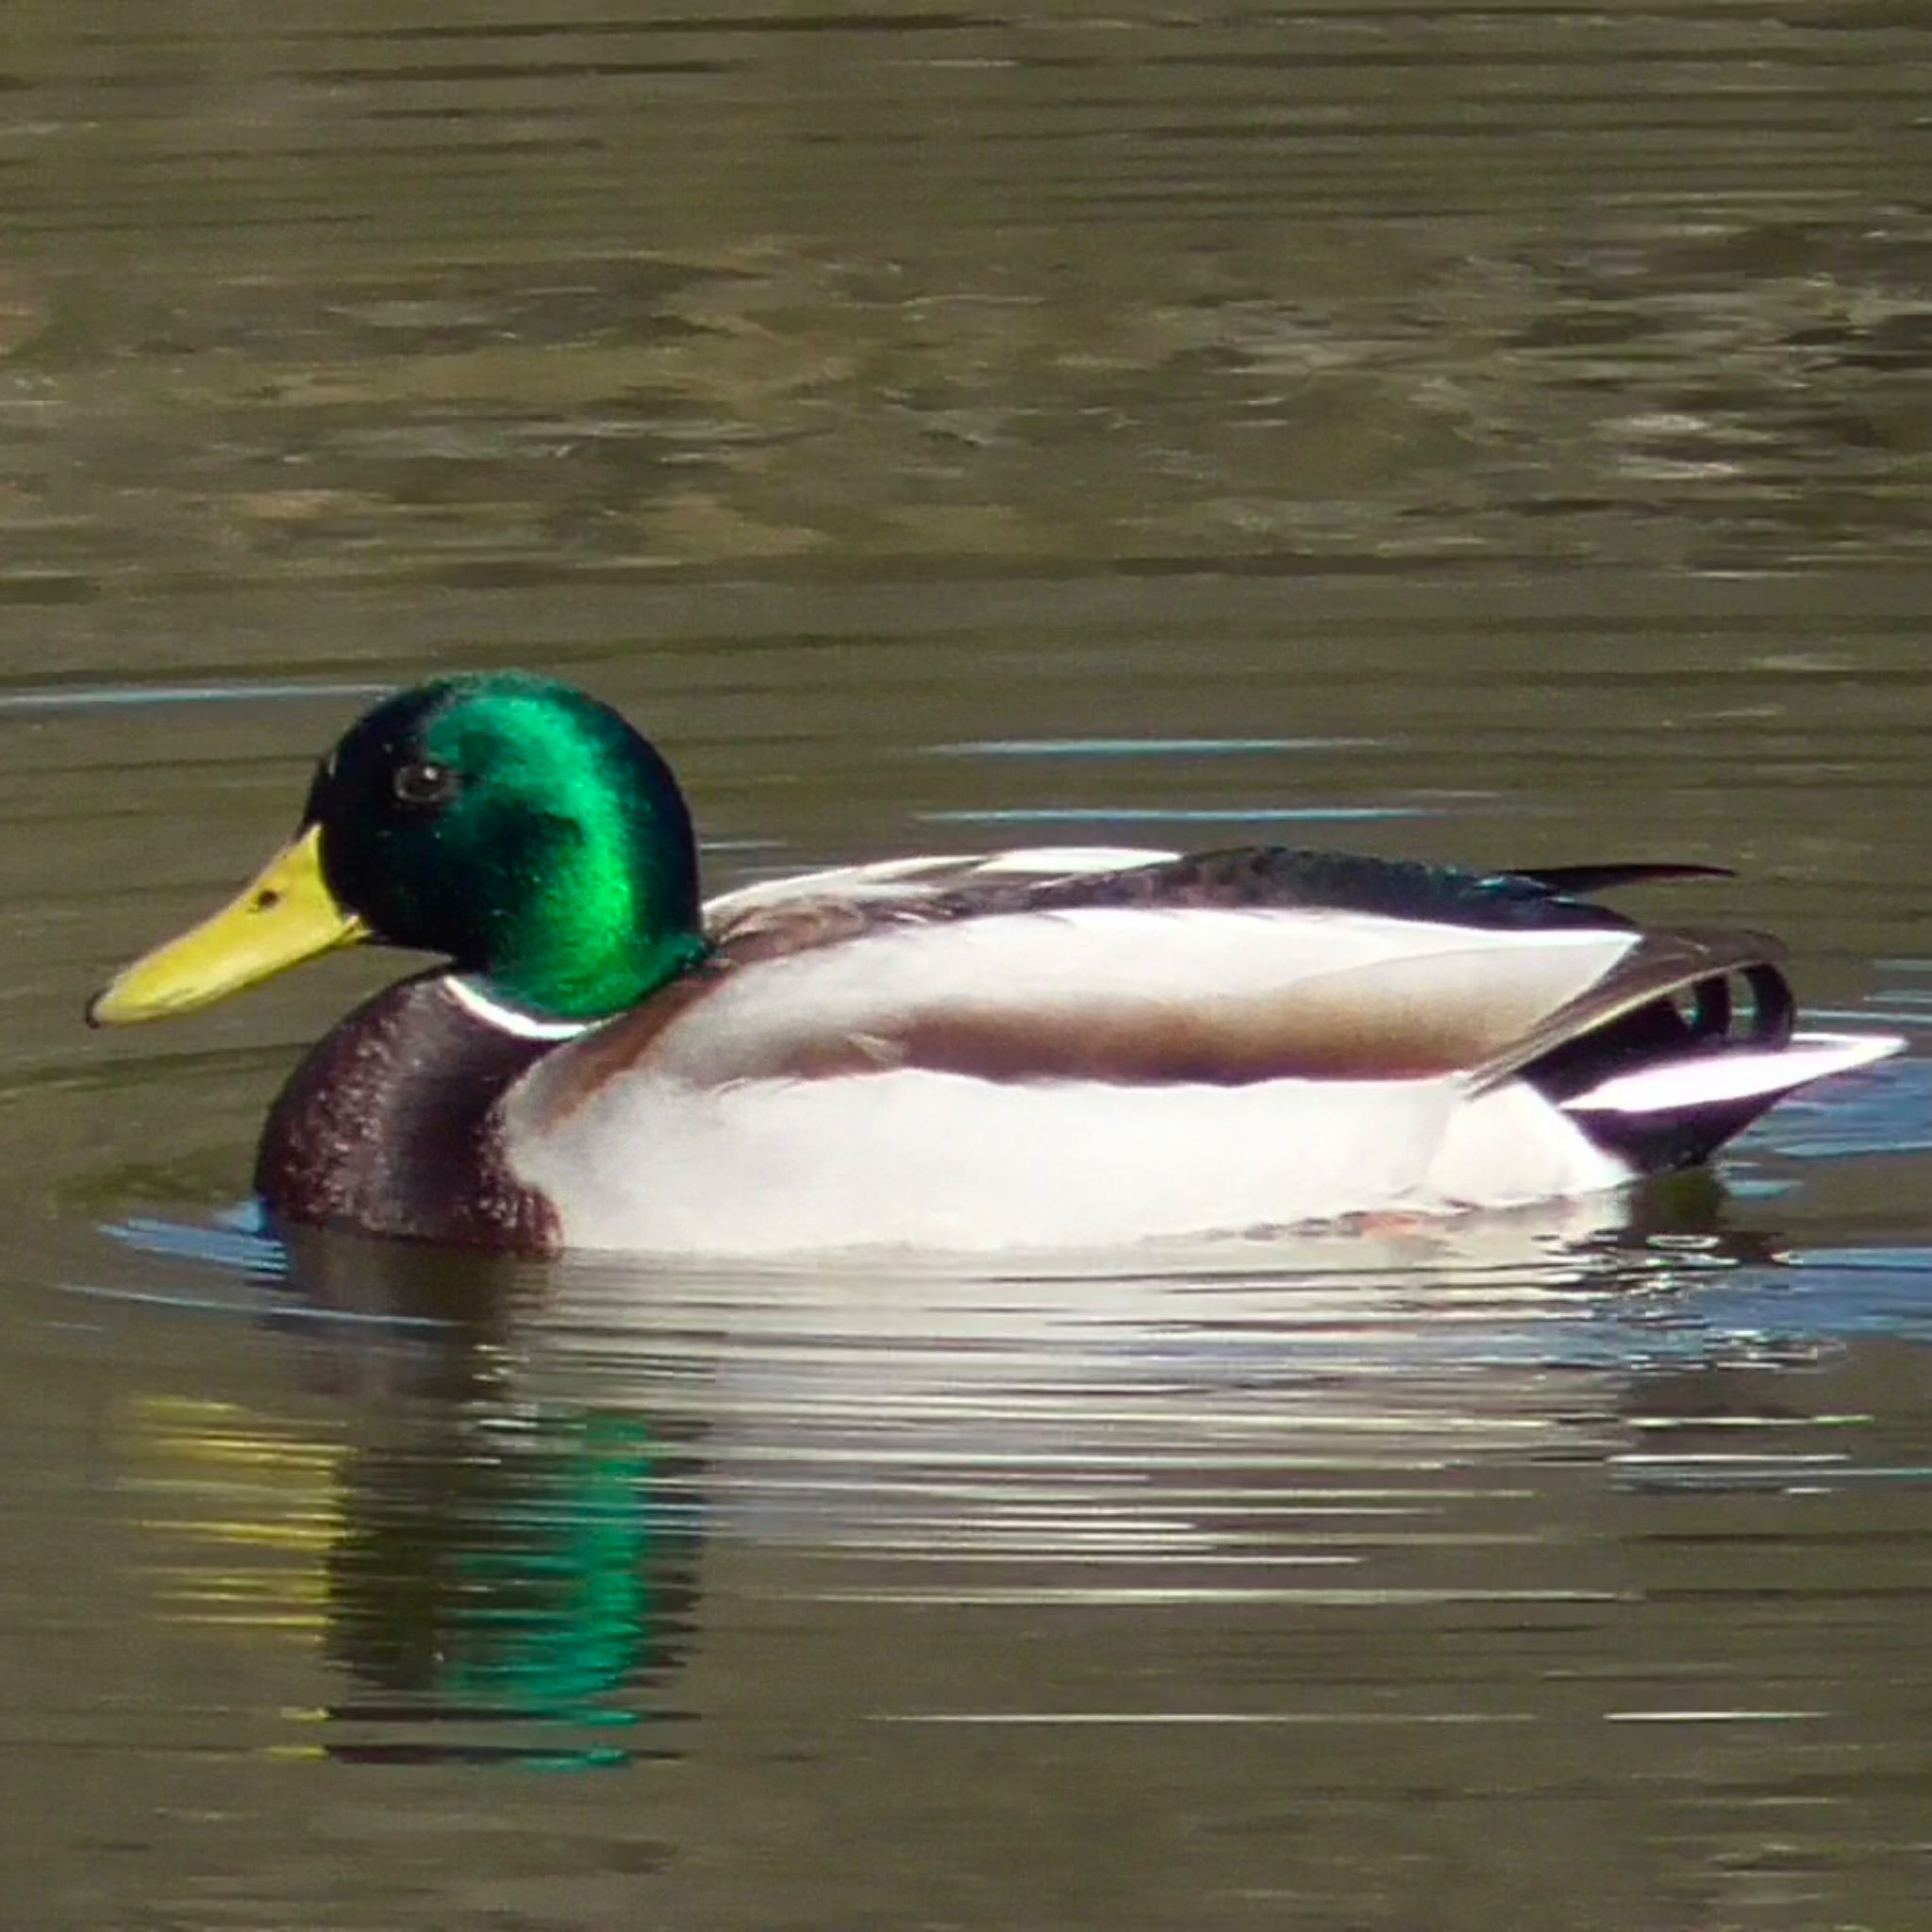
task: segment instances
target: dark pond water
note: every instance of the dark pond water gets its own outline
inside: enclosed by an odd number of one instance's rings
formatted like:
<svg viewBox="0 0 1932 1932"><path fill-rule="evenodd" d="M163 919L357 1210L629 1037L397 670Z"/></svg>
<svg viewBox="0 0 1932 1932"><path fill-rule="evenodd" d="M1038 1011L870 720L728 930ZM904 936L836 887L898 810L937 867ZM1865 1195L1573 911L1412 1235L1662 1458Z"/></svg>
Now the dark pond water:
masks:
<svg viewBox="0 0 1932 1932"><path fill-rule="evenodd" d="M0 42L0 1158L12 1187L0 1332L0 1917L22 1926L150 1932L944 1927L1630 1928L1630 1932L1919 1928L1932 1890L1932 927L1924 854L1932 504L1932 40L1912 5L954 10L568 10L530 1L229 7L16 6ZM581 679L638 717L689 780L718 886L812 862L1021 841L1314 841L1494 863L1666 857L1738 866L1688 914L1778 929L1816 1009L1912 1034L1912 1055L1781 1110L1708 1179L1480 1228L985 1271L518 1269L337 1241L284 1255L235 1215L260 1112L291 1058L381 967L344 958L169 1029L88 1037L78 1008L106 968L228 889L289 824L309 758L371 692L432 667L520 663Z"/></svg>

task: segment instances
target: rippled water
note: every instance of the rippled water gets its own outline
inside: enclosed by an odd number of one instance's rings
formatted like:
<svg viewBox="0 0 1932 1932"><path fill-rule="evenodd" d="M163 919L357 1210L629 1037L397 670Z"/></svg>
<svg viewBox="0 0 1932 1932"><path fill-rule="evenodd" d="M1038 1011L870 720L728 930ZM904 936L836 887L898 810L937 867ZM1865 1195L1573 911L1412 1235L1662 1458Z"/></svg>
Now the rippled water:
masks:
<svg viewBox="0 0 1932 1932"><path fill-rule="evenodd" d="M1143 1926L1806 1932L1923 1924L1932 1772L1932 940L1923 862L1932 569L1932 55L1912 8L1485 8L605 13L504 5L16 8L0 50L0 1151L13 1199L1 1323L0 1918L39 1928ZM523 1268L333 1239L279 1250L238 1206L256 1127L292 1052L385 969L342 958L168 1029L86 1037L78 1004L107 968L229 888L289 824L312 754L375 690L452 664L530 664L591 684L657 736L690 784L716 886L833 859L1048 838L1178 843L1272 839L1510 864L1663 857L1738 866L1740 881L1632 897L1646 911L1778 930L1813 1009L1912 1036L1912 1054L1779 1109L1722 1167L1614 1202L1431 1230L1000 1264L664 1274L609 1262Z"/></svg>

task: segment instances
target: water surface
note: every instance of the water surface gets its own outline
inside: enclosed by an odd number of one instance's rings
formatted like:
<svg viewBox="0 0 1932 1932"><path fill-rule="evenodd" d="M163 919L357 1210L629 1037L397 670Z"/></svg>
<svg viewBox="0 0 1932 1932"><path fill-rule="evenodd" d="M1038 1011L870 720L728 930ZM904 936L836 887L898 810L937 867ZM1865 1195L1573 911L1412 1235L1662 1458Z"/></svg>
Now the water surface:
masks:
<svg viewBox="0 0 1932 1932"><path fill-rule="evenodd" d="M1932 940L1922 860L1932 570L1932 58L1909 8L1457 8L611 13L502 6L16 8L0 53L0 1158L13 1183L0 1367L8 1562L0 1588L0 1857L12 1917L48 1928L721 1927L1896 1928L1924 1920L1932 1557ZM313 755L374 691L435 668L519 664L581 680L637 717L688 780L717 887L817 862L1022 841L1312 842L1495 864L1666 858L1738 867L1740 881L1632 895L1648 914L1776 929L1816 1012L1911 1035L1911 1056L1783 1108L1709 1176L1481 1225L1119 1256L671 1274L610 1261L524 1269L332 1239L282 1252L237 1214L257 1124L294 1050L389 968L345 958L167 1029L86 1037L78 1007L109 967L226 891L288 828Z"/></svg>

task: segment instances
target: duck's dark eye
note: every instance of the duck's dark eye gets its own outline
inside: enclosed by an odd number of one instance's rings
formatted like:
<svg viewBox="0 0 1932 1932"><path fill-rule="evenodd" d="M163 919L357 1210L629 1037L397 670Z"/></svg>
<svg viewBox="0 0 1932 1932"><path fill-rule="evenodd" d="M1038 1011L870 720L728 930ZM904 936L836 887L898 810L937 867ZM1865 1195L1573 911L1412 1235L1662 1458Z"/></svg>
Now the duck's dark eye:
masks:
<svg viewBox="0 0 1932 1932"><path fill-rule="evenodd" d="M455 794L458 781L454 768L433 760L409 761L397 767L393 776L393 788L396 797L405 804L420 807L442 804Z"/></svg>

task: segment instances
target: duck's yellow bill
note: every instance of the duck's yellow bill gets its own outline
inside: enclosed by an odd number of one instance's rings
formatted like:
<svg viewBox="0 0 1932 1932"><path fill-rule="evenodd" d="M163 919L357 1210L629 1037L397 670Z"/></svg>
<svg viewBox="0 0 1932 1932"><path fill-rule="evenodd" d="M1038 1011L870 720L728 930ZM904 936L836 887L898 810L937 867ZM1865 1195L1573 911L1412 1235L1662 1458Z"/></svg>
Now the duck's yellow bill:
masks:
<svg viewBox="0 0 1932 1932"><path fill-rule="evenodd" d="M89 1005L87 1016L92 1024L124 1024L167 1017L209 1004L308 958L367 938L367 926L340 905L325 881L320 861L320 829L312 826L278 853L231 902L206 920L149 952L125 969Z"/></svg>

